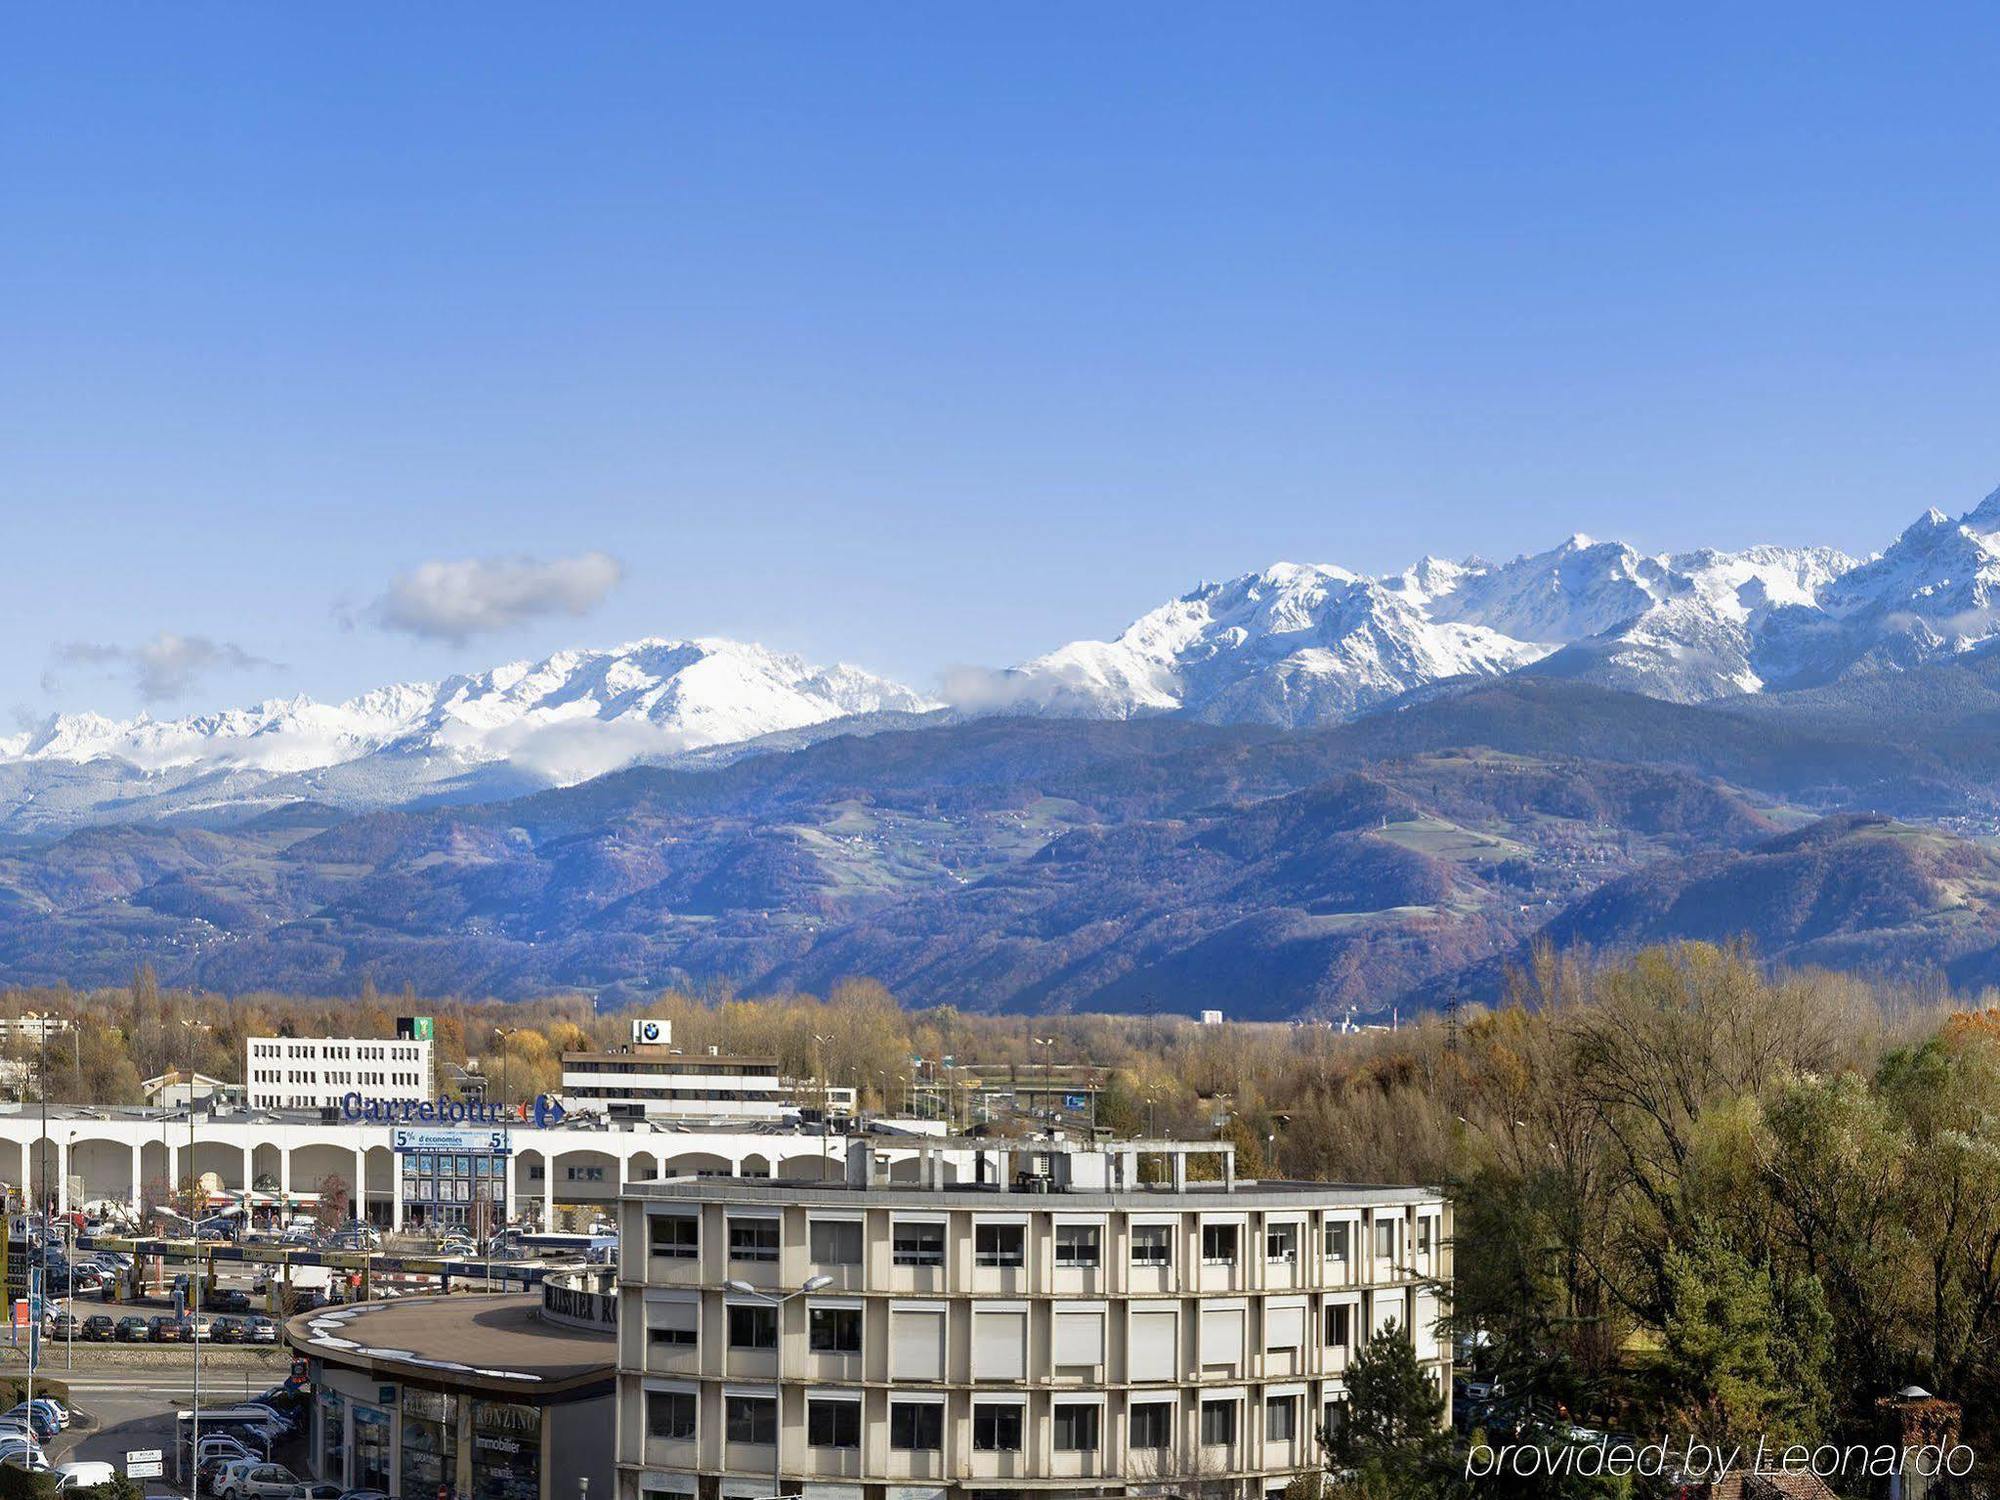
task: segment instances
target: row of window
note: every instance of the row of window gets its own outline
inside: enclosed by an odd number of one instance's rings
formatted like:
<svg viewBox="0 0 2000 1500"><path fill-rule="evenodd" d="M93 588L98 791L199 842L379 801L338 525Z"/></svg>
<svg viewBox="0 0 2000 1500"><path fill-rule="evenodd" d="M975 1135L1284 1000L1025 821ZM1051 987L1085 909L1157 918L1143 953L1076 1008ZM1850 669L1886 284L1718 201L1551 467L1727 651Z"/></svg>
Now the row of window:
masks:
<svg viewBox="0 0 2000 1500"><path fill-rule="evenodd" d="M946 1257L946 1228L941 1221L898 1221L892 1225L891 1259L897 1266L944 1266ZM809 1255L818 1265L860 1265L863 1258L863 1226L858 1221L809 1221ZM1020 1224L975 1223L973 1256L980 1267L1019 1268L1026 1264L1026 1227ZM730 1216L727 1222L730 1260L777 1261L780 1247L780 1224L776 1218ZM1101 1225L1057 1223L1054 1234L1054 1260L1057 1267L1097 1268L1103 1261L1104 1229ZM693 1259L699 1255L699 1220L691 1215L654 1215L649 1221L649 1249L656 1257ZM1171 1267L1177 1225L1140 1223L1129 1227L1130 1262L1137 1267ZM1201 1259L1205 1265L1234 1265L1239 1259L1243 1229L1236 1224L1204 1224L1201 1229ZM1298 1260L1300 1225L1286 1222L1265 1227L1262 1252L1269 1263L1292 1263ZM1351 1257L1352 1223L1344 1221L1324 1226L1323 1249L1328 1259L1345 1260ZM1376 1256L1390 1259L1396 1252L1400 1221L1380 1218L1373 1227ZM1416 1254L1431 1253L1436 1220L1426 1215L1416 1220Z"/></svg>
<svg viewBox="0 0 2000 1500"><path fill-rule="evenodd" d="M858 1306L809 1306L807 1312L808 1350L814 1354L857 1355L863 1351L864 1313ZM726 1309L727 1345L732 1350L774 1350L778 1344L777 1308L765 1303L729 1303ZM688 1315L675 1320L656 1319L648 1329L649 1343L659 1347L694 1347L698 1340L694 1304L686 1304ZM1349 1350L1354 1346L1357 1307L1350 1303L1328 1303L1323 1310L1324 1344ZM1270 1352L1296 1347L1303 1324L1302 1318L1286 1332L1274 1330L1265 1336ZM1101 1362L1102 1326L1096 1336L1098 1351L1087 1363ZM1170 1320L1166 1326L1167 1343L1172 1344L1174 1327ZM1172 1312L1142 1315L1173 1319ZM1166 1363L1172 1368L1171 1348ZM1080 1318L1097 1314L1075 1314Z"/></svg>
<svg viewBox="0 0 2000 1500"><path fill-rule="evenodd" d="M422 1061L425 1049L422 1045L279 1040L266 1042L253 1041L249 1045L249 1055L254 1058L347 1061Z"/></svg>
<svg viewBox="0 0 2000 1500"><path fill-rule="evenodd" d="M862 1402L858 1397L814 1396L807 1399L807 1443L810 1448L860 1449L862 1429ZM889 1446L893 1451L933 1452L942 1451L945 1407L942 1400L889 1402ZM1025 1406L1017 1401L973 1403L972 1434L974 1451L996 1453L1021 1452L1024 1444ZM1055 1452L1096 1452L1102 1445L1103 1403L1057 1400L1051 1412L1051 1446ZM647 1436L664 1441L694 1441L698 1427L698 1397L691 1391L650 1391L646 1393ZM776 1440L777 1402L769 1396L733 1394L724 1399L725 1440L731 1443L770 1444ZM1128 1410L1128 1447L1139 1450L1162 1450L1174 1447L1178 1407L1174 1401L1134 1402ZM1234 1444L1239 1437L1240 1398L1205 1400L1200 1405L1200 1443L1213 1446ZM1288 1442L1298 1433L1300 1397L1287 1395L1266 1398L1264 1435L1267 1441Z"/></svg>

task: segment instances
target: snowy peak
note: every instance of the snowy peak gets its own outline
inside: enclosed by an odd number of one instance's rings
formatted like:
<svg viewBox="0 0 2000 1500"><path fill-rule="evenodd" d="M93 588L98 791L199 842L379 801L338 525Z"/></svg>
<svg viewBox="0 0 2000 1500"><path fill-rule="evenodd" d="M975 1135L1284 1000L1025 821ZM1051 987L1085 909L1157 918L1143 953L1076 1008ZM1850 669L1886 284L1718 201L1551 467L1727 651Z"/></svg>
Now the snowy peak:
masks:
<svg viewBox="0 0 2000 1500"><path fill-rule="evenodd" d="M723 639L680 641L647 639L606 650L564 651L540 661L517 661L481 673L380 689L340 704L323 704L304 697L271 700L253 707L166 721L143 714L124 722L89 713L56 716L32 734L0 743L0 761L123 762L146 774L191 768L291 774L346 764L371 756L444 757L464 768L505 760L522 763L548 780L563 781L638 759L745 740L854 714L888 710L920 712L936 706L909 689L849 666L819 667L793 656Z"/></svg>

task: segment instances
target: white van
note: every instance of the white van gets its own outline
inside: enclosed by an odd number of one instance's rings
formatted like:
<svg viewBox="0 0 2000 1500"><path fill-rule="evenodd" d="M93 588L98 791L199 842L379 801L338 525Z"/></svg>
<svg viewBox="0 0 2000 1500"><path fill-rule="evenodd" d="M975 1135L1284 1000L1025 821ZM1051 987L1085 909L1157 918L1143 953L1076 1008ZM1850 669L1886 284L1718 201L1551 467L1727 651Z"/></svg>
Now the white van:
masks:
<svg viewBox="0 0 2000 1500"><path fill-rule="evenodd" d="M58 1465L54 1471L57 1492L91 1488L111 1484L117 1476L115 1464L105 1461L72 1461Z"/></svg>

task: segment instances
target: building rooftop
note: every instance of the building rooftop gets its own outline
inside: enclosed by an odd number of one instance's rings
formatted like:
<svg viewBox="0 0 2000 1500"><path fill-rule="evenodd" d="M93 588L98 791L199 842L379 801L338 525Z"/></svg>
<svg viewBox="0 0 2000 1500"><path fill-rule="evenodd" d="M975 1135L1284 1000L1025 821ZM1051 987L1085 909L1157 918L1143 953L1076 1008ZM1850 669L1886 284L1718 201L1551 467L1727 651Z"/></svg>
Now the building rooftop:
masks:
<svg viewBox="0 0 2000 1500"><path fill-rule="evenodd" d="M617 1358L615 1335L544 1320L540 1293L440 1296L326 1308L292 1317L285 1325L286 1340L297 1352L335 1364L364 1369L391 1381L432 1380L521 1400L547 1399L613 1380Z"/></svg>

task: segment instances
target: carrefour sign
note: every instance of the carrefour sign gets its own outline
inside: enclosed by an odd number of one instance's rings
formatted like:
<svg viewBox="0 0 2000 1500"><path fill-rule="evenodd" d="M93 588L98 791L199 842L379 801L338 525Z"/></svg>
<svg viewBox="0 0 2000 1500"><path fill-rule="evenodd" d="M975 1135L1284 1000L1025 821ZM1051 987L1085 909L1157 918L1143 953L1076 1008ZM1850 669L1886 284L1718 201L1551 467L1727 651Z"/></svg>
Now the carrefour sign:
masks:
<svg viewBox="0 0 2000 1500"><path fill-rule="evenodd" d="M504 1124L508 1112L502 1104L456 1100L371 1099L357 1092L350 1092L341 1098L342 1117L348 1123L371 1124L438 1124L455 1125Z"/></svg>
<svg viewBox="0 0 2000 1500"><path fill-rule="evenodd" d="M538 1095L526 1111L517 1112L500 1103L450 1100L371 1099L355 1091L342 1096L340 1107L344 1122L358 1124L473 1126L482 1125L503 1125L524 1112L536 1128L545 1128L561 1121L567 1113L559 1100L549 1095Z"/></svg>

